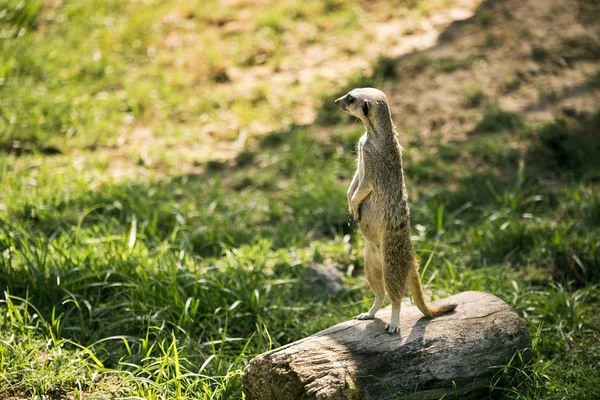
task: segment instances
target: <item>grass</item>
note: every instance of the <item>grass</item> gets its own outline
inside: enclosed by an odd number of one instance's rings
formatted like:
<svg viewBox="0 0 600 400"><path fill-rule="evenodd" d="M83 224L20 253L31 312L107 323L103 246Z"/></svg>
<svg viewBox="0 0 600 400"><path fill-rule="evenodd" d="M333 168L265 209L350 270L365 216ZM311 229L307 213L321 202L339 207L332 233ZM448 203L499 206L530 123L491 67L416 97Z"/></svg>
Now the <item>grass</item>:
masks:
<svg viewBox="0 0 600 400"><path fill-rule="evenodd" d="M432 61L432 65L435 70L441 73L450 73L462 69L469 69L475 61L485 59L485 56L482 54L478 54L470 53L464 56L458 57L451 56L441 57Z"/></svg>
<svg viewBox="0 0 600 400"><path fill-rule="evenodd" d="M502 92L507 93L516 91L520 88L521 84L526 78L525 74L521 69L517 69L512 76L507 77L502 83L501 88Z"/></svg>
<svg viewBox="0 0 600 400"><path fill-rule="evenodd" d="M600 148L594 137L596 130L600 124L600 112L583 118L576 116L570 117L566 115L560 116L553 121L542 125L538 129L538 137L537 141L530 151L532 157L544 160L543 165L546 169L552 170L562 175L574 175L580 179L589 180L597 179L598 175Z"/></svg>
<svg viewBox="0 0 600 400"><path fill-rule="evenodd" d="M201 176L184 176L140 185L98 180L98 166L77 167L68 162L53 169L36 162L36 155L7 159L14 167L3 171L2 224L2 350L4 357L0 372L12 390L43 394L73 391L111 390L119 395L150 398L204 395L208 398L232 398L240 395L240 369L251 356L297 339L356 314L368 305L370 294L355 277L348 277L346 294L324 302L305 290L300 279L303 265L328 260L361 268L360 245L345 225L344 188L353 167L349 152L324 154L339 145L347 146L344 132L334 135L329 145L309 140L311 129L293 131L254 157L266 167L241 171L229 168ZM600 298L597 275L565 274L565 259L595 271L600 260L598 200L587 184L571 177L558 189L529 175L522 159L484 156L486 164L522 163L516 174L506 177L472 174L456 180L460 189L434 193L424 188L430 178L411 174L426 161L407 167L412 195L420 199L412 203L413 223L419 233L414 244L424 259L434 251L427 278L429 288L454 293L465 290L485 290L502 297L518 310L533 332L541 328L534 364L517 374L537 377L519 390L512 388L513 371L510 367L492 391L513 398L541 398L566 391L573 396L592 390L598 377L586 367L600 359L600 354L587 352L585 366L568 355L597 345L598 319L593 310ZM233 188L242 180L252 181L238 192ZM563 372L578 367L581 373L566 377ZM477 155L477 146L457 147ZM321 181L333 182L329 188L312 183Z"/></svg>
<svg viewBox="0 0 600 400"><path fill-rule="evenodd" d="M246 72L259 66L275 73L296 63L293 51L282 52L283 47L296 46L304 18L310 17L315 30L308 42L315 46L322 45L323 37L316 34L319 29L328 29L345 36L357 21L359 10L345 2L333 1L294 2L287 7L266 7L259 10L249 5L216 6L218 2L209 1L153 3L142 6L133 1L110 1L99 3L73 3L54 7L38 1L15 2L3 0L0 4L0 29L3 33L0 61L0 89L4 93L0 102L0 147L9 152L26 153L69 152L119 146L132 126L151 127L154 133L156 150L174 142L201 143L205 136L198 126L198 120L227 120L232 128L222 134L226 140L231 130L260 134L285 128L289 123L289 115L274 119L269 102L283 102L284 107L294 108L294 100L309 93L301 94L299 87L289 83L283 90L269 89L255 80L246 84L233 79L236 67Z"/></svg>
<svg viewBox="0 0 600 400"><path fill-rule="evenodd" d="M471 108L478 107L482 103L486 96L481 87L477 86L470 86L462 89L460 94L461 96L461 104L466 108Z"/></svg>
<svg viewBox="0 0 600 400"><path fill-rule="evenodd" d="M276 69L291 61L282 44L307 17L318 27L344 34L355 22L357 4L336 1L296 3L289 14L268 6L241 28L230 24L244 10L212 7L212 2L161 2L138 7L135 2L67 3L57 10L35 1L19 3L0 1L0 46L0 143L0 398L46 396L228 399L241 397L241 372L249 358L347 319L368 308L373 297L362 281L361 238L347 226L345 191L354 169L353 148L363 128L326 109L317 124L295 127L275 104L288 104L268 90L259 88L236 101L228 76L231 66L248 69L257 64ZM429 290L452 293L479 289L502 297L522 316L534 339L532 363L522 366L517 360L495 368L488 397L514 399L599 398L600 322L597 311L600 301L600 216L597 115L558 116L553 122L539 126L527 123L518 116L487 104L477 130L491 135L473 135L468 141L439 147L434 154L423 148L408 146L405 154L415 247L422 261L431 259L424 280ZM215 118L223 110L234 110L240 129L249 127L248 108L262 121L281 120L234 160L199 162L205 168L202 174L181 173L168 145L182 143L182 148L205 137L194 132L203 113ZM156 131L159 156L165 158L164 175L117 179L112 176L105 152L115 147L121 135L139 123ZM345 274L345 293L323 300L302 282L303 267L312 262L337 263ZM202 34L230 45L178 53L177 46L187 46L181 35L201 23L208 28ZM392 60L384 60L372 76L355 75L349 86L397 77ZM314 94L317 103L330 91L325 86ZM419 68L436 61L417 56ZM465 62L452 62L452 68L464 68ZM408 144L415 133L403 132Z"/></svg>
<svg viewBox="0 0 600 400"><path fill-rule="evenodd" d="M478 123L475 128L475 132L490 132L515 131L523 127L523 119L519 114L502 110L498 105L490 101L486 106L481 120Z"/></svg>

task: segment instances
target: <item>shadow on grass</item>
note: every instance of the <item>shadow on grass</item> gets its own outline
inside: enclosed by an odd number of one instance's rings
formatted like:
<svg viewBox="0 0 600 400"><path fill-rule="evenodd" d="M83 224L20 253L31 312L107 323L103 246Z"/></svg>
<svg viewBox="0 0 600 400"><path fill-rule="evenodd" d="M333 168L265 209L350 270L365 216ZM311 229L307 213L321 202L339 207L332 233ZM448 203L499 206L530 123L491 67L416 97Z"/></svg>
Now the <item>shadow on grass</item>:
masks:
<svg viewBox="0 0 600 400"><path fill-rule="evenodd" d="M453 144L452 151L446 150L445 157L453 162L476 165L481 170L459 175L443 170L437 154L422 159L407 167L409 179L411 170L418 172L412 175L413 183L409 188L441 183L449 187L436 195L423 198L412 207L413 225L420 224L431 229L430 235L446 234L447 227L451 225L455 239L476 251L470 260L472 266L509 263L518 266L531 264L548 269L555 281L570 288L578 288L600 282L600 244L598 240L600 221L600 199L597 195L600 166L600 111L590 115L565 116L537 127L524 127L528 140L520 155L511 154L513 150L504 146L500 150L485 146L472 148L472 141ZM503 137L511 133L498 133L477 137L501 147ZM444 176L424 174L421 170L429 171L433 164ZM464 208L458 216L454 214Z"/></svg>
<svg viewBox="0 0 600 400"><path fill-rule="evenodd" d="M598 233L600 200L595 193L600 176L600 110L587 115L567 108L553 121L537 126L527 123L521 115L503 110L492 102L483 111L479 122L467 141L443 146L437 154L419 155L412 160L410 147L405 154L409 193L427 193L431 197L420 201L412 206L413 226L420 224L426 227L431 235L441 235L449 223L456 223L451 241L459 243L469 240L468 247L476 250L470 261L474 266L510 262L518 266L532 264L549 269L554 280L569 287L580 287L600 281L600 243L594 235ZM471 18L452 23L440 36L437 44L429 49L395 58L384 57L375 61L372 74L358 76L340 91L324 98L317 121L323 125L338 124L348 120L334 105L333 100L356 87L365 86L400 88L404 80L413 78L424 71L439 74L470 68L473 60L478 59L478 53L462 57L433 58L432 54L436 49L470 35L484 43L485 30L495 15L495 8L502 2L490 0L482 3ZM551 100L541 97L538 102L526 106L522 112L538 111L565 99L573 99L591 94L599 88L597 71L583 83L565 89ZM570 62L599 59L597 52L584 52L590 41L562 44ZM530 56L546 68L555 68L553 55L537 53L545 50L538 45ZM511 139L522 144L521 148L510 148ZM470 205L459 216L449 217L466 205ZM451 167L462 164L460 173ZM431 196L432 191L440 194ZM428 190L420 190L421 185Z"/></svg>
<svg viewBox="0 0 600 400"><path fill-rule="evenodd" d="M56 328L53 334L86 345L103 338L118 335L143 336L149 328L162 327L151 335L163 339L174 329L202 342L213 340L219 330L231 337L247 337L265 322L270 326L279 326L272 340L284 342L298 338L305 330L290 326L289 307L309 301L298 282L302 263L290 248L310 247L315 239L339 237L351 232L346 215L345 185L352 171L343 164L352 162L312 139L305 128L295 128L279 135L280 141L265 144L261 153L242 158L235 165L226 165L203 174L183 175L162 182L106 184L93 191L84 186L76 196L70 193L67 200L42 202L29 198L13 210L10 221L0 221L0 267L0 292L24 299L37 308L36 314ZM103 360L117 361L111 352L120 343L104 343L98 346ZM226 345L241 351L242 341ZM282 280L274 284L280 290L271 290L271 279ZM223 321L231 321L230 326L223 328ZM304 312L311 318L313 311L309 309Z"/></svg>
<svg viewBox="0 0 600 400"><path fill-rule="evenodd" d="M24 202L14 213L15 221L34 232L38 231L49 237L56 231L72 230L75 242L117 235L129 236L132 224L136 224L136 236L151 246L165 242L176 242L200 257L219 256L223 250L266 239L272 242L274 248L309 244L310 239L352 233L347 223L345 199L346 183L352 176L351 159L336 150L338 145L345 146L350 144L341 139L332 146L324 146L311 138L311 132L306 128L294 128L288 131L267 136L263 141L260 153L247 153L240 156L231 164L222 164L218 168L207 166L207 173L177 176L168 180L145 183L129 182L103 185L47 207L39 207L33 202Z"/></svg>
<svg viewBox="0 0 600 400"><path fill-rule="evenodd" d="M382 87L385 83L400 82L405 79L409 79L421 73L428 68L433 68L440 73L451 72L457 69L468 69L474 61L485 56L478 54L469 54L463 57L444 57L437 59L430 59L429 52L454 40L461 35L463 30L474 25L479 25L483 15L487 15L494 4L500 3L496 0L485 0L480 4L472 17L452 22L440 35L437 44L423 51L417 51L398 57L382 56L373 63L372 71L369 75L361 74L351 79L346 86L336 93L323 97L316 122L325 125L333 125L352 118L339 112L333 101L356 87Z"/></svg>
<svg viewBox="0 0 600 400"><path fill-rule="evenodd" d="M538 129L538 134L528 152L527 157L529 162L538 165L540 173L552 173L562 178L570 177L583 182L591 182L600 180L600 137L598 133L600 129L600 109L592 115L581 115L570 112L566 115L542 126Z"/></svg>

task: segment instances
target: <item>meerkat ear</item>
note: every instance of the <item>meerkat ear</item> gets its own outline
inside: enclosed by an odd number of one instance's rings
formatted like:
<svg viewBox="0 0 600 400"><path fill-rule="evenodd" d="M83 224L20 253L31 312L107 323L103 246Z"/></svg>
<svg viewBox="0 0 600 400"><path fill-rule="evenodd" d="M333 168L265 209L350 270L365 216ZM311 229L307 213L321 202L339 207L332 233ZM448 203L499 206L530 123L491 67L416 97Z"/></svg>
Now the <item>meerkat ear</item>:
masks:
<svg viewBox="0 0 600 400"><path fill-rule="evenodd" d="M370 103L369 101L365 101L363 104L362 110L364 115L367 117L370 109Z"/></svg>

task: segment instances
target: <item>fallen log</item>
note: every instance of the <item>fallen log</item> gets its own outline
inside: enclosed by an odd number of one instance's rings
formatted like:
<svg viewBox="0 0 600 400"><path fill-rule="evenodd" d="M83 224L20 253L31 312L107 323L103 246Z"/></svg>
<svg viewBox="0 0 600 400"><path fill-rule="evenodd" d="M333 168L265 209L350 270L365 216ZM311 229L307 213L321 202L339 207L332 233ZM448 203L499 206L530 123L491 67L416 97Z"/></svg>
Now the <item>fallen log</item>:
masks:
<svg viewBox="0 0 600 400"><path fill-rule="evenodd" d="M531 356L531 339L524 323L508 304L493 295L481 292L464 292L433 303L434 305L457 304L456 310L452 313L432 319L425 318L416 307L403 307L400 318L401 326L400 334L389 335L384 329L392 311L390 307L380 310L375 320L367 321L350 320L334 326L303 339L257 356L249 362L243 373L243 389L247 399L273 400L294 399L434 399L456 397L462 399L479 398L488 391L489 383L495 372L490 366L508 365L516 350L520 350L525 358Z"/></svg>

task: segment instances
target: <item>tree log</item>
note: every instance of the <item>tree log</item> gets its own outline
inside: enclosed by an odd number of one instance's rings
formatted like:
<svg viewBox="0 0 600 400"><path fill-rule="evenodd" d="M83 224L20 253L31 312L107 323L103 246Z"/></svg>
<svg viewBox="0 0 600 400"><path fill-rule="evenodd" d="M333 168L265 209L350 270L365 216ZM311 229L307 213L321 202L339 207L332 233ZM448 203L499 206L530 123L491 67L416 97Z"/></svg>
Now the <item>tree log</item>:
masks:
<svg viewBox="0 0 600 400"><path fill-rule="evenodd" d="M392 398L433 399L456 397L462 399L479 398L486 393L495 371L489 367L508 364L518 348L526 359L531 356L531 340L526 326L508 304L493 295L481 292L463 292L431 304L458 304L456 310L452 313L431 319L424 317L416 307L403 307L400 317L401 333L389 335L384 329L390 317L391 307L380 310L376 319L369 321L349 320L308 337L257 356L249 362L243 373L243 389L247 399L388 399Z"/></svg>

